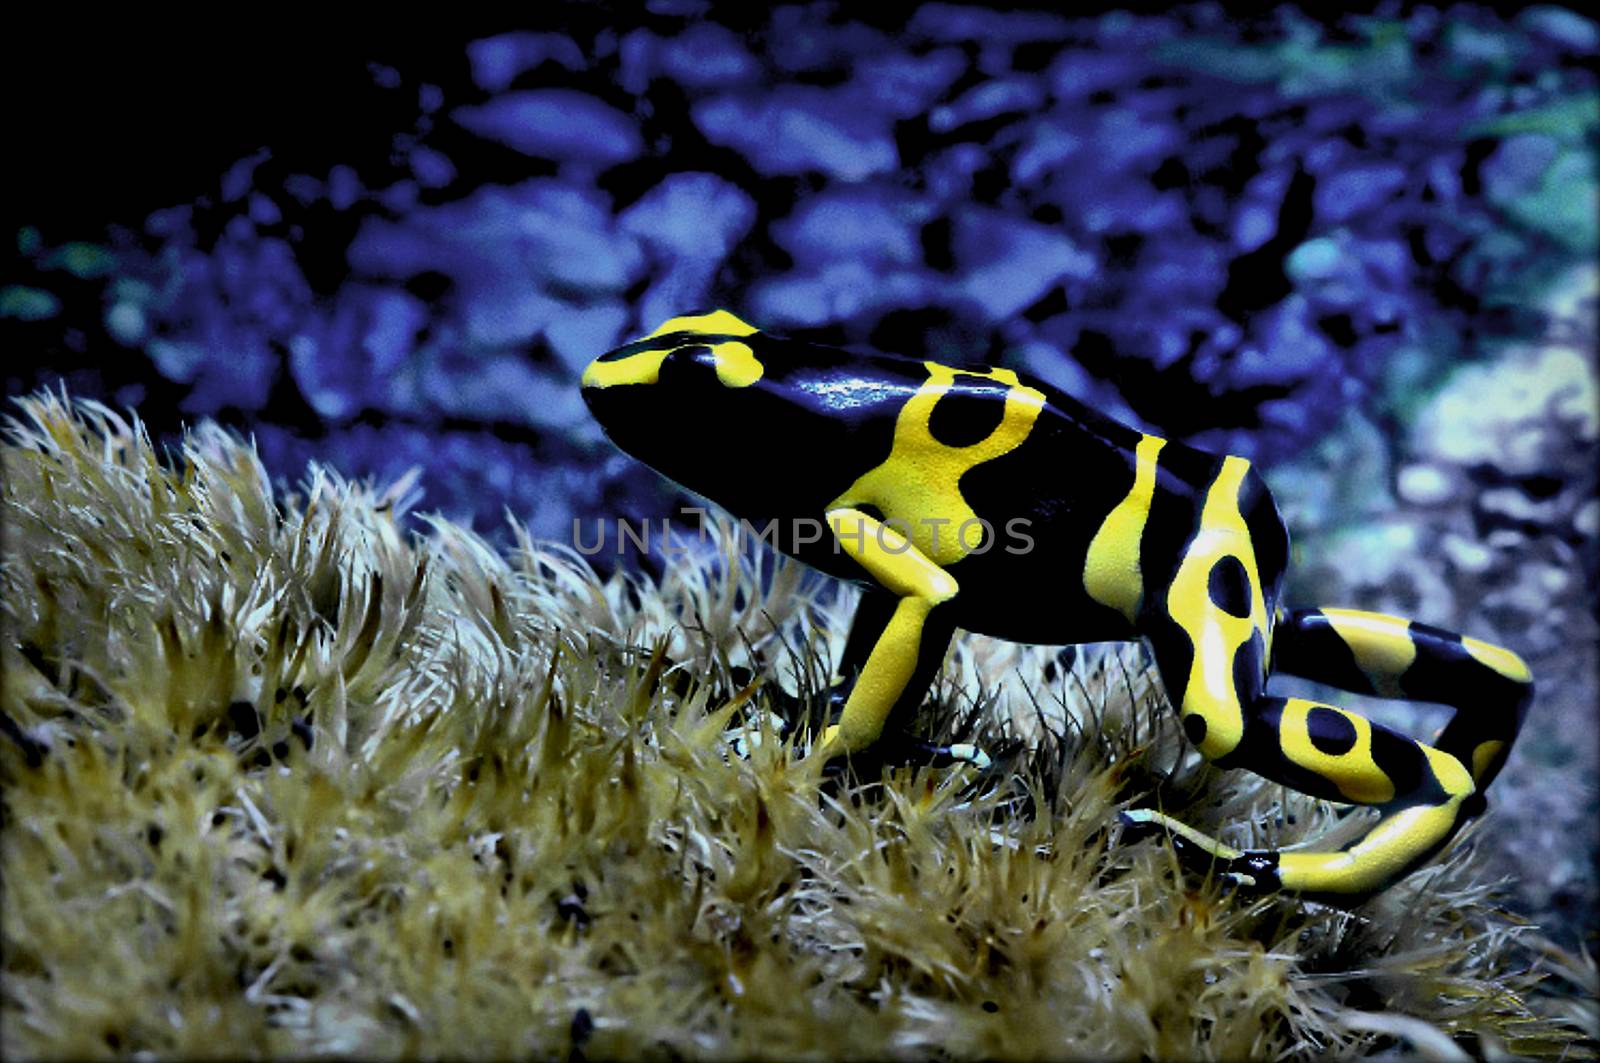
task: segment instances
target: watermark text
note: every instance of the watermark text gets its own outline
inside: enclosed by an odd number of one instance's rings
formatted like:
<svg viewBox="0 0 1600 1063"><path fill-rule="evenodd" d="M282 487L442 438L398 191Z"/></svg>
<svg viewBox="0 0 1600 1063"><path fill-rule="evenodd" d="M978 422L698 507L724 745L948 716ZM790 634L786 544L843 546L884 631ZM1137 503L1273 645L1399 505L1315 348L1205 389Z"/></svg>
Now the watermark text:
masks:
<svg viewBox="0 0 1600 1063"><path fill-rule="evenodd" d="M740 517L734 529L737 544L742 548L748 540L786 553L829 542L835 554L861 555L870 544L886 554L902 554L921 546L927 553L938 554L944 536L954 536L964 555L985 555L998 545L1006 554L1023 555L1032 552L1036 540L1027 532L1032 523L1028 518L1016 517L1004 523L1004 543L991 522L975 516L958 523L947 517L925 517L914 523L891 517L880 521L861 516L829 522L809 517L771 519L760 526ZM610 522L603 519L593 521L586 532L581 518L572 518L572 545L578 553L590 557L610 551L620 558L630 547L641 553L650 553L653 540L664 557L685 557L692 549L667 517L657 524L620 518ZM702 547L711 539L712 516L706 509L690 506L681 511L696 518L695 536Z"/></svg>

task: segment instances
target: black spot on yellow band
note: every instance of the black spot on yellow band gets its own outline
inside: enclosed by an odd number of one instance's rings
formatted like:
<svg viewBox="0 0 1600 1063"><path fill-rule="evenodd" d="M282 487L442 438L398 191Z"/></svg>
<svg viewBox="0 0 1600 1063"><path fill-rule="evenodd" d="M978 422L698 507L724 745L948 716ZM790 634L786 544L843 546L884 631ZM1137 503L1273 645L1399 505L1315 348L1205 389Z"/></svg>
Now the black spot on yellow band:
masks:
<svg viewBox="0 0 1600 1063"><path fill-rule="evenodd" d="M1208 579L1208 594L1214 604L1228 614L1240 618L1248 618L1250 614L1250 590L1248 576L1243 563L1234 554L1221 557L1212 567Z"/></svg>
<svg viewBox="0 0 1600 1063"><path fill-rule="evenodd" d="M1235 652L1232 664L1232 679L1236 696L1242 705L1247 705L1261 694L1264 688L1266 673L1264 657L1265 647L1261 630L1253 630L1249 637Z"/></svg>
<svg viewBox="0 0 1600 1063"><path fill-rule="evenodd" d="M929 434L938 442L949 447L967 447L983 442L999 429L1005 414L1005 401L1010 388L1002 381L958 379L938 400L931 412L928 423Z"/></svg>
<svg viewBox="0 0 1600 1063"><path fill-rule="evenodd" d="M1344 715L1333 709L1318 705L1309 710L1306 720L1307 735L1312 745L1319 751L1330 756L1342 756L1354 748L1358 739L1357 727Z"/></svg>

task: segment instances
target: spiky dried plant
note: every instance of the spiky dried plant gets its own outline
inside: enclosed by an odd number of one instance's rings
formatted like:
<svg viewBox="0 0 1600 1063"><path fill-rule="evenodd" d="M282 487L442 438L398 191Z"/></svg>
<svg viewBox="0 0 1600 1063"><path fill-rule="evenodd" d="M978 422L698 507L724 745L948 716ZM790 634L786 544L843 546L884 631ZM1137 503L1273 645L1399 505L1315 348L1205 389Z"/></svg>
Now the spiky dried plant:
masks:
<svg viewBox="0 0 1600 1063"><path fill-rule="evenodd" d="M1283 844L1351 825L1334 809L1242 774L1219 774L1187 754L1136 647L1105 648L1077 658L965 636L957 643L925 725L1015 750L1000 772L891 768L864 780L824 779L798 725L781 737L772 720L802 721L842 640L848 598L773 557L740 554L729 535L658 580L594 573L576 553L521 538L510 558L441 519L423 537L402 532L404 483L384 492L313 467L300 495L277 499L251 446L210 425L190 433L174 466L163 463L139 423L61 395L26 399L5 445L0 768L4 890L0 1044L6 1057L404 1055L479 1057L1245 1058L1352 1056L1403 1045L1428 1055L1593 1055L1594 973L1497 908L1463 841L1435 865L1351 912L1279 898L1243 899L1186 878L1161 842L1123 842L1112 827L1118 807L1150 800L1239 844Z"/></svg>

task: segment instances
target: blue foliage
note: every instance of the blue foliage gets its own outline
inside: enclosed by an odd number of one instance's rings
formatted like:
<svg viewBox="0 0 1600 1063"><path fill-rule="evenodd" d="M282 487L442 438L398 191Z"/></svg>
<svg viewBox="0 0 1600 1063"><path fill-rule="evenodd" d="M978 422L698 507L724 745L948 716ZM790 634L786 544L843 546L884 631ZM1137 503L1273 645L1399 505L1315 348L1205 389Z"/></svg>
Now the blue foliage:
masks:
<svg viewBox="0 0 1600 1063"><path fill-rule="evenodd" d="M900 165L889 116L870 107L868 98L853 85L830 89L807 85L779 85L768 93L729 93L702 101L693 108L694 121L710 142L731 147L743 154L758 171L768 174L788 174L818 171L847 182L894 170Z"/></svg>
<svg viewBox="0 0 1600 1063"><path fill-rule="evenodd" d="M454 120L473 132L500 142L527 155L613 165L636 157L643 147L635 121L591 95L575 90L557 88L510 92L477 105L460 108L453 113Z"/></svg>
<svg viewBox="0 0 1600 1063"><path fill-rule="evenodd" d="M709 173L682 172L667 176L620 214L620 227L665 259L718 259L726 257L751 228L757 212L752 198L733 184Z"/></svg>
<svg viewBox="0 0 1600 1063"><path fill-rule="evenodd" d="M1096 272L1096 258L1055 227L1014 217L994 209L967 207L956 212L953 228L953 252L960 274L956 289L977 305L989 321L999 323L1016 316L1063 280L1087 280Z"/></svg>
<svg viewBox="0 0 1600 1063"><path fill-rule="evenodd" d="M660 74L684 86L697 89L723 88L755 82L760 76L760 65L731 31L713 23L702 22L689 25L681 34L661 42L657 52L657 68Z"/></svg>
<svg viewBox="0 0 1600 1063"><path fill-rule="evenodd" d="M481 88L492 93L502 92L511 86L517 76L548 61L554 62L571 71L582 70L587 64L584 55L572 38L556 33L541 33L521 31L502 34L473 41L466 47L474 82Z"/></svg>
<svg viewBox="0 0 1600 1063"><path fill-rule="evenodd" d="M921 266L923 258L919 229L936 215L927 197L878 184L863 183L827 189L797 204L791 215L772 224L773 238L804 268L841 260L858 260L874 266Z"/></svg>
<svg viewBox="0 0 1600 1063"><path fill-rule="evenodd" d="M404 65L372 69L381 91L415 100L412 128L397 120L386 155L296 158L293 144L271 145L216 174L218 199L159 210L118 243L18 246L33 273L0 290L0 319L58 331L83 307L102 342L171 388L182 416L221 413L254 430L279 473L315 454L353 475L391 475L418 463L429 504L496 526L504 506L555 529L563 515L618 501L617 487L586 480L608 454L578 400L575 376L593 355L685 309L723 304L764 325L1026 367L1139 424L1269 461L1307 447L1385 378L1385 360L1404 356L1411 387L1474 351L1484 305L1512 300L1552 269L1595 254L1593 135L1600 122L1592 69L1596 24L1563 7L1535 6L1506 21L1472 7L1315 21L1291 9L1242 25L1214 5L1080 18L930 2L904 22L812 4L734 16L670 4L517 28L439 47L465 57L455 81L417 81ZM638 480L620 493L646 499L656 481Z"/></svg>

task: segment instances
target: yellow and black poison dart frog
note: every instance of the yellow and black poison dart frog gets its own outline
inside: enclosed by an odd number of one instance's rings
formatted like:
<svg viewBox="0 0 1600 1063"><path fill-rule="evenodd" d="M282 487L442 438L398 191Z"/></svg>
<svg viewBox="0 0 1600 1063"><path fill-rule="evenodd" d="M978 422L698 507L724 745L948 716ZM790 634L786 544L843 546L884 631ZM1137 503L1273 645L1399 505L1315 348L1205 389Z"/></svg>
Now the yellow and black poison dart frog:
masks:
<svg viewBox="0 0 1600 1063"><path fill-rule="evenodd" d="M871 748L927 691L957 627L1021 642L1053 644L1145 638L1189 740L1218 766L1243 768L1319 798L1379 807L1384 814L1365 835L1339 851L1237 850L1151 810L1125 813L1129 822L1167 828L1184 857L1214 863L1219 873L1243 888L1357 896L1383 888L1426 860L1485 806L1483 791L1503 765L1532 697L1530 670L1509 650L1402 618L1346 609L1287 609L1280 603L1289 539L1267 487L1245 458L1211 454L1129 428L1006 368L952 366L915 358L857 354L765 334L726 311L670 319L650 335L597 358L582 376L583 398L616 444L763 530L776 520L775 546L805 563L865 588L839 671L846 681L842 713L821 735L825 753L850 754ZM1266 676L1275 670L1378 696L1444 703L1456 711L1430 746L1329 703L1266 694Z"/></svg>

